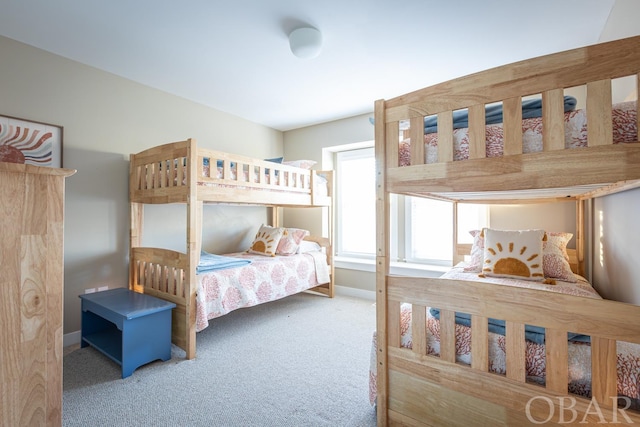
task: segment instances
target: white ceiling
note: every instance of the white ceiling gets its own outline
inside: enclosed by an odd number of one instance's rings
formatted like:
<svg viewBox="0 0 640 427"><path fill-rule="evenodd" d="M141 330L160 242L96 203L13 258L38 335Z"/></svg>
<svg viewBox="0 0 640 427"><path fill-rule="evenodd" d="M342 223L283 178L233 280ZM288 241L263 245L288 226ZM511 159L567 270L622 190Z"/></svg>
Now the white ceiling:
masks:
<svg viewBox="0 0 640 427"><path fill-rule="evenodd" d="M465 74L527 58L597 43L615 0L395 0L183 0L0 0L0 34L97 68L279 130L287 130L370 112L376 99L388 98ZM317 58L305 60L296 58L289 50L287 34L305 24L318 28L323 34L323 50Z"/></svg>

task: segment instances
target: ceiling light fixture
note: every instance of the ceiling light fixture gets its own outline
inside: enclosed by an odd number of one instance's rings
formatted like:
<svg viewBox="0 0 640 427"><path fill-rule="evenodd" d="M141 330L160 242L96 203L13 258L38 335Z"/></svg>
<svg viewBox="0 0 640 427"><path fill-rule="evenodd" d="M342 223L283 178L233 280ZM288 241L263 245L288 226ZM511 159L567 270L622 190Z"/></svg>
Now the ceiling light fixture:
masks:
<svg viewBox="0 0 640 427"><path fill-rule="evenodd" d="M293 31L289 35L289 42L292 53L299 58L308 59L314 58L318 56L321 50L322 44L322 35L318 29L307 27L299 28Z"/></svg>

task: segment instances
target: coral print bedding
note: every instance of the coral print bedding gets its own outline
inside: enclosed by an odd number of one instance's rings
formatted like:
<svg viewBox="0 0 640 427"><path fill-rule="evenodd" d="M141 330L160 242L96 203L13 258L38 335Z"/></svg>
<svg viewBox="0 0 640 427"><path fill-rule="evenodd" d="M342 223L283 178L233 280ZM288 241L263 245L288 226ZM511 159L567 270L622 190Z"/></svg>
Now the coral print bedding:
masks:
<svg viewBox="0 0 640 427"><path fill-rule="evenodd" d="M463 271L466 264L461 263L441 277L448 279L482 281L503 285L529 288L599 299L601 298L586 280L577 274L574 282L565 282L560 280L554 285L548 285L541 282L504 278L478 278L478 274ZM581 335L569 336L569 392L590 398L591 392L591 360L589 338ZM632 398L637 404L640 400L640 345L621 342L617 342L617 371L618 375L617 390L619 395ZM536 342L529 340L529 333L526 345L526 359L527 381L544 384L545 378L545 354L544 337ZM506 374L506 351L504 335L492 332L489 327L489 371L501 374ZM471 328L456 321L456 358L459 363L471 364ZM439 321L434 310L427 308L427 352L431 355L440 355L440 328ZM412 348L411 324L411 305L403 304L401 308L401 347ZM375 332L371 349L369 395L371 405L375 404L377 390L376 339Z"/></svg>
<svg viewBox="0 0 640 427"><path fill-rule="evenodd" d="M632 142L637 141L637 112L636 101L630 101L613 105L612 118L614 133L614 144ZM586 110L581 109L565 112L565 148L587 147L587 119ZM537 117L523 119L522 125L523 137L523 153L542 152L542 117ZM499 157L503 155L503 123L487 124L485 133L486 141L486 157ZM459 128L453 130L454 146L454 160L464 160L469 158L469 143L468 128ZM426 163L437 163L438 159L437 141L438 133L427 133L424 137ZM399 156L400 166L406 166L411 164L410 139L406 139L400 142Z"/></svg>
<svg viewBox="0 0 640 427"><path fill-rule="evenodd" d="M239 268L231 268L198 275L198 290L196 300L196 331L200 331L208 327L208 320L221 316L239 308L250 307L266 302L276 300L314 287L323 283L327 283L329 275L325 252L315 251L307 253L273 257L243 252L239 253L228 254L224 256L252 261L248 264Z"/></svg>

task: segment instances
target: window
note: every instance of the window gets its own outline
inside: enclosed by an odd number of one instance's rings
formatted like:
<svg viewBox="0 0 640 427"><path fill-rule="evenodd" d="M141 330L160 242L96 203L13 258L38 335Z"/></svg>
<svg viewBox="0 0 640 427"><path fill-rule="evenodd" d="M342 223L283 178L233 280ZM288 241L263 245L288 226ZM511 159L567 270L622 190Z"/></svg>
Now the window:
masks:
<svg viewBox="0 0 640 427"><path fill-rule="evenodd" d="M444 201L413 197L405 197L406 209L405 207L406 241L405 258L407 262L429 263L435 265L451 265L452 261L453 247L453 203Z"/></svg>
<svg viewBox="0 0 640 427"><path fill-rule="evenodd" d="M374 259L376 251L376 213L375 160L373 148L359 148L346 151L336 151L335 160L337 177L336 196L336 256L350 258ZM453 202L398 195L390 195L390 256L392 261L427 264L441 266L451 266L453 261L453 232L454 206ZM479 229L486 225L486 206L478 204L466 204L458 203L458 243L472 243L468 230Z"/></svg>
<svg viewBox="0 0 640 427"><path fill-rule="evenodd" d="M376 220L375 167L374 148L362 149L338 152L336 156L337 164L337 219L336 223L337 239L336 255L341 256L371 258L375 256Z"/></svg>

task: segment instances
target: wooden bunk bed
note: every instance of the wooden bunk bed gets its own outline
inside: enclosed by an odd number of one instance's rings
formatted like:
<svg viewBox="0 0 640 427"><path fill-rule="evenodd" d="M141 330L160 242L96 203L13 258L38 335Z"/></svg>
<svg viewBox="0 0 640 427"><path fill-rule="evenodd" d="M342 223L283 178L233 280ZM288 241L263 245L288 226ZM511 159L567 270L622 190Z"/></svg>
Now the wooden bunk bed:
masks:
<svg viewBox="0 0 640 427"><path fill-rule="evenodd" d="M392 276L390 272L389 198L392 193L436 198L459 202L517 203L576 200L576 270L584 275L585 219L591 199L640 186L640 145L637 131L629 143L614 143L614 125L612 121L612 79L630 76L640 84L640 36L523 61L485 71L375 103L375 130L377 173L377 343L376 348L378 425L510 425L515 426L536 424L561 425L571 422L640 422L638 411L616 409L616 342L640 344L640 306L531 289L514 288L473 281ZM592 400L568 394L567 333L572 331L590 336L591 380ZM563 98L566 89L586 85L587 146L565 149ZM526 381L524 324L546 328L546 382L542 385ZM542 96L542 151L523 153L522 99L531 95ZM487 321L490 317L506 320L506 375L492 374L488 366ZM485 105L503 102L503 145L499 156L487 156ZM471 314L471 363L456 362L455 312ZM426 307L440 308L440 355L427 355ZM454 147L453 111L468 108L468 153L455 161L460 147ZM433 163L425 163L425 145L417 142L425 140L425 117L437 115L437 157ZM413 341L409 349L401 345L402 304L409 304L413 313L410 324ZM410 165L402 165L402 135L410 137ZM456 263L470 246L458 245L457 230L453 237Z"/></svg>
<svg viewBox="0 0 640 427"><path fill-rule="evenodd" d="M201 252L203 204L208 203L271 206L272 224L280 224L279 212L281 207L309 207L328 208L328 237L304 237L323 247L329 269L329 281L309 289L333 298L333 258L331 224L331 213L333 176L331 171L317 171L198 147L194 138L153 147L130 156L130 262L129 285L131 289L171 301L177 305L172 315L172 342L186 351L187 359L194 358L196 353L196 297L198 290L198 278L196 274ZM182 203L186 205L187 216L186 237L186 253L160 248L142 247L144 204Z"/></svg>

